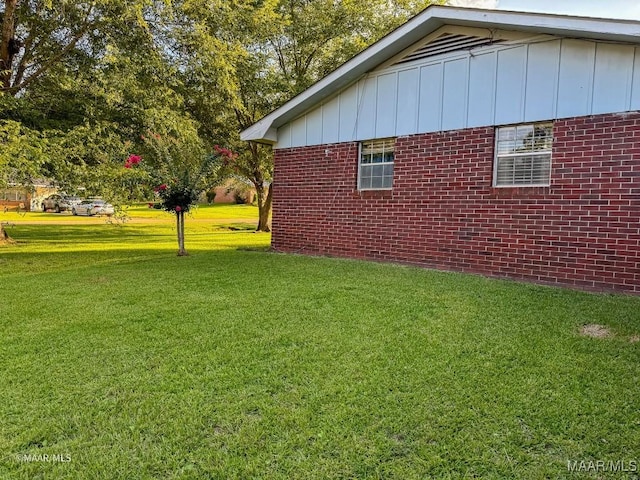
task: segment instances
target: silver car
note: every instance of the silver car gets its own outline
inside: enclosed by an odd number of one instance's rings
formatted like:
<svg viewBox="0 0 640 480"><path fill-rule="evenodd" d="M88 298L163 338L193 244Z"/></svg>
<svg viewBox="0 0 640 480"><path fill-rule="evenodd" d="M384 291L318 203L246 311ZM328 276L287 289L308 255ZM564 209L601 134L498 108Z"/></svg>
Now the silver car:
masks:
<svg viewBox="0 0 640 480"><path fill-rule="evenodd" d="M74 196L66 196L55 194L44 199L41 205L43 213L49 210L59 213L62 211L67 211L72 210L73 207L81 202L81 198Z"/></svg>
<svg viewBox="0 0 640 480"><path fill-rule="evenodd" d="M72 207L72 211L73 215L86 215L90 216L97 215L103 215L110 216L114 214L114 206L108 203L103 200L85 200L80 203Z"/></svg>

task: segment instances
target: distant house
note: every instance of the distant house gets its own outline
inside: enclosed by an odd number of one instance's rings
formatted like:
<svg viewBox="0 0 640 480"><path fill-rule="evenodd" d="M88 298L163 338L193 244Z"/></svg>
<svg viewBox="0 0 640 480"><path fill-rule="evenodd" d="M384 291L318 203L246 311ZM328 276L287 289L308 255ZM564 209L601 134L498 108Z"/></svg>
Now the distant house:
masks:
<svg viewBox="0 0 640 480"><path fill-rule="evenodd" d="M256 193L252 185L241 180L229 179L219 186L215 187L205 194L204 193L201 201L209 203L222 204L234 204L241 203L252 204L254 201Z"/></svg>
<svg viewBox="0 0 640 480"><path fill-rule="evenodd" d="M640 112L640 23L628 21L432 6L242 133L242 139L273 144L276 153L273 207L273 246L275 250L411 263L436 268L597 290L640 293Z"/></svg>
<svg viewBox="0 0 640 480"><path fill-rule="evenodd" d="M48 196L57 192L57 188L52 186L49 182L43 180L37 181L28 186L16 185L10 185L6 188L0 190L0 211L8 210L37 211L41 210L42 201Z"/></svg>

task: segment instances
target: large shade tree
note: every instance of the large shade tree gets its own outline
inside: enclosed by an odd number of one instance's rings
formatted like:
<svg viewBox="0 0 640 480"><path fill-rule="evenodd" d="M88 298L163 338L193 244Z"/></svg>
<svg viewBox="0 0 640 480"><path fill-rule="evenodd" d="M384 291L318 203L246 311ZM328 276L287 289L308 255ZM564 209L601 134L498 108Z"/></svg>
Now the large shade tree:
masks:
<svg viewBox="0 0 640 480"><path fill-rule="evenodd" d="M31 179L41 177L52 178L62 188L73 190L79 186L87 189L87 193L115 195L119 184L122 157L149 127L166 122L190 122L189 114L185 114L181 97L175 91L172 82L172 67L166 62L157 39L166 26L162 19L164 8L170 2L149 0L0 0L0 125L5 125L5 133L1 141L5 158L20 145L23 150L29 145L42 151L40 163L13 160L11 169L0 164L0 180L28 183ZM8 122L19 124L19 137L12 138L16 131Z"/></svg>
<svg viewBox="0 0 640 480"><path fill-rule="evenodd" d="M273 159L269 146L239 142L239 132L304 89L404 21L410 15L434 2L427 0L104 0L0 0L0 122L17 122L20 134L12 140L15 148L47 151L38 160L13 163L37 168L19 172L20 168L3 168L0 176L22 178L38 173L47 175L69 190L80 184L99 194L106 187L114 194L121 180L121 157L139 144L140 133L166 123L196 126L201 141L210 146L221 143L240 154L224 166L225 175L245 177L256 189L260 213L258 230L268 230ZM5 131L16 133L15 125L5 124ZM34 154L24 154L21 159L31 158Z"/></svg>
<svg viewBox="0 0 640 480"><path fill-rule="evenodd" d="M32 90L32 85L47 77L56 78L59 82L80 71L94 69L106 53L110 45L126 46L130 53L144 50L150 34L149 18L155 18L156 1L144 0L1 0L0 5L1 35L0 40L0 91L14 96Z"/></svg>
<svg viewBox="0 0 640 480"><path fill-rule="evenodd" d="M187 109L213 139L231 145L241 155L223 171L230 176L240 175L252 184L256 191L259 210L258 230L269 231L269 217L272 195L273 156L270 148L251 142L244 144L238 139L240 132L336 68L341 64L403 22L411 15L430 4L444 2L424 0L345 0L337 2L333 0L234 0L227 2L218 2L215 9L206 2L173 2L173 11L178 27L170 31L171 56L180 62L181 90Z"/></svg>

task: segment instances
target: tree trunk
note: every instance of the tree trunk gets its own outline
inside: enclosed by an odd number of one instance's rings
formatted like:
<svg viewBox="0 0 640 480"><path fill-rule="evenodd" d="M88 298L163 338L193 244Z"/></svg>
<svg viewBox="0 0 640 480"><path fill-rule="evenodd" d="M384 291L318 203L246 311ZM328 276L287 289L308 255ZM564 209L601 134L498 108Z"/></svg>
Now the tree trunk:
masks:
<svg viewBox="0 0 640 480"><path fill-rule="evenodd" d="M256 190L258 202L259 214L259 222L256 231L271 232L269 224L272 200L272 184L269 184L266 197L264 193L264 185L256 186Z"/></svg>
<svg viewBox="0 0 640 480"><path fill-rule="evenodd" d="M8 234L4 228L4 227L1 222L0 225L0 244L11 243L12 243L12 241Z"/></svg>
<svg viewBox="0 0 640 480"><path fill-rule="evenodd" d="M184 211L179 211L181 212L176 212L177 226L178 243L179 247L178 256L187 256L188 254L185 249L184 242Z"/></svg>
<svg viewBox="0 0 640 480"><path fill-rule="evenodd" d="M4 0L5 8L0 35L0 91L8 90L11 86L12 66L14 56L16 52L17 45L15 37L15 12L18 0Z"/></svg>

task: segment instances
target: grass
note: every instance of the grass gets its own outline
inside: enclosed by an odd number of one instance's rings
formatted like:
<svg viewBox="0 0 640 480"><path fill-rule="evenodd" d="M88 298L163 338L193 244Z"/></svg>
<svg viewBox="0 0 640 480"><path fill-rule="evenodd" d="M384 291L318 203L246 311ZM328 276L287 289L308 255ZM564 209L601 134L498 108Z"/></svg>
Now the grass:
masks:
<svg viewBox="0 0 640 480"><path fill-rule="evenodd" d="M0 479L131 479L498 478L629 478L629 473L567 471L567 461L637 461L640 450L640 343L631 342L640 331L640 298L585 293L393 265L267 253L269 236L242 229L257 216L252 206L202 207L186 222L188 258L178 258L172 218L154 210L132 209L130 221L122 225L64 216L33 214L14 219L9 231L18 243L0 248L0 287L3 293L0 323ZM615 334L607 339L579 336L582 324L605 324ZM71 461L24 461L24 455L46 455Z"/></svg>

